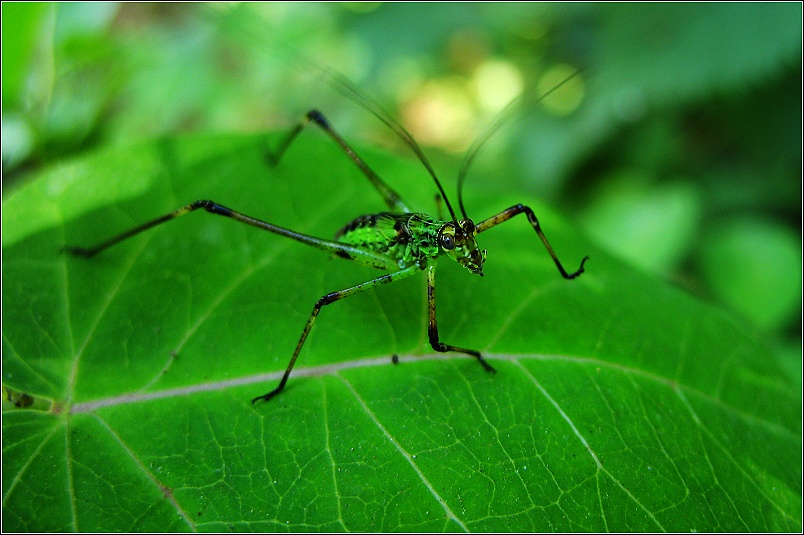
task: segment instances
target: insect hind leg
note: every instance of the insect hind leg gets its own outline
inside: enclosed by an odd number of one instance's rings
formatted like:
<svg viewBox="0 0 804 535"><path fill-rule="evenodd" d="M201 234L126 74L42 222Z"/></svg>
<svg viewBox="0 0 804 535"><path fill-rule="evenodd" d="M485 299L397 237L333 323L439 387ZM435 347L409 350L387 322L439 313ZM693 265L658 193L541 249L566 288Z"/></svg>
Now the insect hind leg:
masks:
<svg viewBox="0 0 804 535"><path fill-rule="evenodd" d="M389 209L394 212L403 212L408 213L412 211L398 193L382 180L340 135L334 130L329 122L319 110L314 109L307 112L301 122L294 127L280 143L275 152L267 149L266 158L273 167L277 165L291 144L305 127L311 122L317 125L331 138L338 144L341 149L360 170L372 184L378 192Z"/></svg>

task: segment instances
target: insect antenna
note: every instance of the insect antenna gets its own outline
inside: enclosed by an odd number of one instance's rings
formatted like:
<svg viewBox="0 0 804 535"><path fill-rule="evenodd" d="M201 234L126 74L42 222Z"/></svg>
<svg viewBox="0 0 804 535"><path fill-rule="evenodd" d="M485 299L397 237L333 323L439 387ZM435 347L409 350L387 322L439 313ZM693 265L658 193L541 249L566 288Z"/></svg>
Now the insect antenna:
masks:
<svg viewBox="0 0 804 535"><path fill-rule="evenodd" d="M457 221L456 215L438 178L432 166L420 147L409 132L374 100L361 92L344 76L333 70L323 66L300 52L280 39L274 38L269 40L277 52L284 54L284 59L296 67L300 64L307 68L332 85L345 96L363 107L394 132L413 152L433 179L453 221ZM238 26L240 32L259 42L264 41L264 28L256 26L257 22L254 18L239 19Z"/></svg>
<svg viewBox="0 0 804 535"><path fill-rule="evenodd" d="M485 144L503 125L510 117L515 109L524 99L525 94L520 94L506 105L496 116L489 127L480 137L475 140L463 159L459 172L457 182L457 186L458 202L460 210L464 219L468 219L463 200L462 193L462 187L469 169L480 150ZM584 71L584 69L579 69L556 85L538 97L534 103L534 105L542 101L554 92Z"/></svg>
<svg viewBox="0 0 804 535"><path fill-rule="evenodd" d="M425 167L435 183L453 221L457 221L456 215L434 170L418 144L409 132L374 100L361 92L346 78L338 73L325 68L319 67L330 76L332 82L339 91L363 107L388 127L410 148Z"/></svg>

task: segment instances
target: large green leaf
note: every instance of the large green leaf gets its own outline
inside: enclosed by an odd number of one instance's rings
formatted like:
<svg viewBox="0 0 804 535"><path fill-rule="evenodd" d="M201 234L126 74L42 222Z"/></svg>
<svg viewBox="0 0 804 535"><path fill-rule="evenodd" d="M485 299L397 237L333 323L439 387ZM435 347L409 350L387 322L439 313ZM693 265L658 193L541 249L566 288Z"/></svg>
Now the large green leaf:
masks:
<svg viewBox="0 0 804 535"><path fill-rule="evenodd" d="M482 350L499 372L491 376L466 355L434 355L427 344L425 278L416 276L325 307L284 392L269 403L252 405L248 400L275 387L316 298L379 274L286 239L204 213L193 213L123 243L90 260L59 255L62 244L88 245L197 199L207 198L298 231L327 237L352 217L383 208L369 184L336 147L312 133L302 136L276 169L264 163L265 136L197 136L111 150L49 170L5 200L3 210L3 384L15 392L31 394L33 405L3 413L3 529L108 531L235 530L565 531L578 530L801 530L801 401L799 388L787 379L766 348L721 311L606 256L580 239L568 224L529 198L552 244L570 270L588 253L587 273L573 281L564 281L523 217L481 235L489 257L482 279L443 259L437 283L442 340ZM366 159L416 207L431 209L434 187L420 167L369 151ZM481 199L469 192L466 206L478 221L524 198Z"/></svg>

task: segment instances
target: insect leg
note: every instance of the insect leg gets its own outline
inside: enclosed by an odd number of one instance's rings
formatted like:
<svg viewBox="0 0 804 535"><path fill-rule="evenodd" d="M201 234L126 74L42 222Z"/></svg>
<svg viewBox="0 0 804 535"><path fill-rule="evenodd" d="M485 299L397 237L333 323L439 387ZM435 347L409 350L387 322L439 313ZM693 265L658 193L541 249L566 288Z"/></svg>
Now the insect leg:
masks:
<svg viewBox="0 0 804 535"><path fill-rule="evenodd" d="M566 279L572 279L584 272L584 264L590 258L586 255L582 260L579 268L574 273L568 273L563 267L543 232L538 221L532 209L521 204L517 204L477 224L475 228L475 234L478 234L508 220L521 213L525 213L530 223L540 238L556 265L562 276Z"/></svg>
<svg viewBox="0 0 804 535"><path fill-rule="evenodd" d="M253 398L251 403L255 403L260 400L268 401L282 391L286 383L310 331L322 307L349 296L365 291L383 284L387 284L402 279L420 271L419 267L415 265L399 271L381 276L361 284L349 288L324 295L317 301L307 322L278 387L266 394Z"/></svg>
<svg viewBox="0 0 804 535"><path fill-rule="evenodd" d="M428 315L429 319L428 328L428 334L430 343L434 350L441 352L448 352L450 351L461 352L475 357L487 372L496 373L496 370L490 365L486 361L478 351L454 346L443 343L439 339L436 315L435 284L435 264L428 266L427 292L428 302Z"/></svg>
<svg viewBox="0 0 804 535"><path fill-rule="evenodd" d="M443 205L443 199L438 192L435 196L436 214L439 220L444 220Z"/></svg>
<svg viewBox="0 0 804 535"><path fill-rule="evenodd" d="M156 226L202 208L210 213L227 217L246 224L287 237L334 254L342 258L353 260L365 265L383 269L396 269L398 264L388 258L370 251L338 242L326 240L303 234L281 227L266 222L241 213L209 200L199 200L181 208L131 229L109 239L91 248L64 246L62 250L75 256L92 257L106 249L115 245L124 240Z"/></svg>
<svg viewBox="0 0 804 535"><path fill-rule="evenodd" d="M412 211L403 200L400 195L383 181L332 127L329 122L320 111L314 109L308 112L303 119L283 140L275 152L268 150L267 158L272 165L277 165L289 146L307 124L312 121L332 138L368 179L379 193L391 211L408 213Z"/></svg>

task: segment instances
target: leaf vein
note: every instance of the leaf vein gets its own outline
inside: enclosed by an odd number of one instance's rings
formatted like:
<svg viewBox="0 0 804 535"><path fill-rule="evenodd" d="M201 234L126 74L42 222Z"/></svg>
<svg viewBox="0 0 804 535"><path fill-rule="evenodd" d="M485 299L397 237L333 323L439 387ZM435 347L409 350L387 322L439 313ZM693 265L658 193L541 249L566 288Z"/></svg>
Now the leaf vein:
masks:
<svg viewBox="0 0 804 535"><path fill-rule="evenodd" d="M599 471L606 475L633 501L642 509L645 513L658 527L661 531L667 531L650 510L603 465L587 441L574 424L571 419L554 399L533 375L523 366L518 361L516 363L531 381L554 407L559 414L568 424L573 432L583 445L592 457Z"/></svg>
<svg viewBox="0 0 804 535"><path fill-rule="evenodd" d="M121 447L129 456L135 464L148 478L161 494L169 500L178 513L193 531L197 531L197 527L193 522L190 517L177 501L173 492L165 485L150 471L136 454L103 418L96 414L94 416L97 420L118 443Z"/></svg>
<svg viewBox="0 0 804 535"><path fill-rule="evenodd" d="M7 499L13 494L16 487L22 480L22 476L33 463L34 461L51 438L61 426L54 426L52 430L47 435L40 443L31 454L29 458L15 475L5 495L4 495L2 504L5 509Z"/></svg>
<svg viewBox="0 0 804 535"><path fill-rule="evenodd" d="M347 386L363 409L380 431L384 434L386 438L397 450L408 463L416 473L424 485L444 510L448 518L456 522L464 531L469 532L468 528L461 519L457 517L443 498L436 490L418 466L413 462L413 458L391 434L379 420L375 413L371 410L350 382L341 375L337 374L335 375Z"/></svg>
<svg viewBox="0 0 804 535"><path fill-rule="evenodd" d="M776 501L771 498L750 474L746 473L743 466L736 460L728 448L724 445L714 436L710 430L700 419L695 410L689 402L681 389L677 389L677 394L689 412L691 416L702 433L706 435L721 451L742 477L746 479L766 501L784 517L796 523L800 523L800 518L793 517L786 511L781 508ZM735 505L730 495L726 494L732 506L745 527L746 530L750 530L748 523L742 517L740 513L740 508ZM706 455L714 480L718 481L715 470L710 461L708 453ZM707 449L702 444L705 454Z"/></svg>

